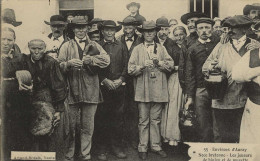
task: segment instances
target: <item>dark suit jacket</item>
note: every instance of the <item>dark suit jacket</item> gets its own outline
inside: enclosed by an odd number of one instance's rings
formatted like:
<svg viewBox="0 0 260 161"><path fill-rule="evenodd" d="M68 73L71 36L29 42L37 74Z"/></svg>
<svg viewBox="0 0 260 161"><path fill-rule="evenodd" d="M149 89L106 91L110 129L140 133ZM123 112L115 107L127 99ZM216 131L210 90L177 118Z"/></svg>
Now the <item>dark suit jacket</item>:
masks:
<svg viewBox="0 0 260 161"><path fill-rule="evenodd" d="M134 34L134 40L129 50L127 47L127 45L125 39L125 35L123 35L125 34L121 35L116 39L119 41L125 46L128 52L128 57L129 59L134 48L135 47L141 43L142 43L141 38L136 34Z"/></svg>

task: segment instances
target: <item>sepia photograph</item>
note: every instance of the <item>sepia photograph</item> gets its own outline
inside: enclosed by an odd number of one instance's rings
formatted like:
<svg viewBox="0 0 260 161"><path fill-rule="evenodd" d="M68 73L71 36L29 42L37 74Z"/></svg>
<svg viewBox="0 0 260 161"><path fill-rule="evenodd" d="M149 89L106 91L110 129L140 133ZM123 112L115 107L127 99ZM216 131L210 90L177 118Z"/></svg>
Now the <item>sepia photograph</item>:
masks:
<svg viewBox="0 0 260 161"><path fill-rule="evenodd" d="M1 10L1 36L0 137L0 161L27 161L47 160L58 161L171 161L260 161L260 0L255 0L0 0Z"/></svg>

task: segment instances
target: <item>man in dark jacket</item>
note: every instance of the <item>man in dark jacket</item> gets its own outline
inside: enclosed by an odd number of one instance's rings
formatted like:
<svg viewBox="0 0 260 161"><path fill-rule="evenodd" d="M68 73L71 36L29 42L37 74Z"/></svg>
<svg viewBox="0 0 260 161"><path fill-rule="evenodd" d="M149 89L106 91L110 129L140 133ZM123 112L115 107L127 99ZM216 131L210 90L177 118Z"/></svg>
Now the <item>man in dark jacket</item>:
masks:
<svg viewBox="0 0 260 161"><path fill-rule="evenodd" d="M103 148L105 148L104 144L108 144L114 154L119 158L126 158L126 155L123 151L122 141L123 133L123 120L124 114L125 92L125 82L127 75L127 70L128 56L127 48L119 41L115 39L115 33L121 30L122 26L116 26L115 22L111 20L106 20L108 21L104 21L101 27L102 34L104 35L104 39L100 43L104 50L109 54L111 62L109 66L103 69L100 74L101 88L102 94L104 98L104 101L98 113L100 115L98 121L97 120L98 126L97 135L99 143L101 149L100 153L98 157L101 160L106 160L106 154Z"/></svg>
<svg viewBox="0 0 260 161"><path fill-rule="evenodd" d="M191 34L187 37L186 46L188 48L196 42L198 38L198 35L196 31L196 27L195 23L199 18L204 17L208 17L204 14L199 12L189 12L191 13L187 13L181 16L181 20L186 26L187 24L187 27L190 33Z"/></svg>
<svg viewBox="0 0 260 161"><path fill-rule="evenodd" d="M184 41L184 45L186 48L187 49L196 42L198 38L198 33L197 35L195 23L200 17L206 17L206 15L202 13L196 12L189 12L191 13L187 13L183 15L182 15L181 19L182 23L186 24L190 33L190 34L186 39L186 41ZM185 75L186 71L186 66L187 52L182 52L180 58L179 70L180 69L182 71L183 75ZM185 76L184 76L180 75L181 82L185 82ZM184 91L185 94L186 92L185 87L183 83L181 84Z"/></svg>
<svg viewBox="0 0 260 161"><path fill-rule="evenodd" d="M126 125L125 127L125 131L126 137L134 149L137 149L138 143L138 109L136 104L134 100L134 91L133 78L129 76L127 80L126 81L126 100L125 107L126 105L125 120ZM122 25L123 25L123 30L124 34L120 35L117 39L119 41L123 44L128 51L128 57L129 59L134 48L135 47L141 43L140 37L135 33L136 27L140 24L134 17L128 16L122 21L124 22L117 22Z"/></svg>
<svg viewBox="0 0 260 161"><path fill-rule="evenodd" d="M198 115L199 137L197 141L202 142L208 142L212 141L213 132L212 129L212 120L211 103L211 99L208 94L203 84L204 80L204 76L202 72L202 67L207 58L210 54L219 41L219 37L212 35L213 29L214 21L209 18L201 18L196 21L197 32L199 37L196 41L188 50L188 55L186 63L186 81L187 93L188 99L185 105L186 110L194 103L195 111Z"/></svg>

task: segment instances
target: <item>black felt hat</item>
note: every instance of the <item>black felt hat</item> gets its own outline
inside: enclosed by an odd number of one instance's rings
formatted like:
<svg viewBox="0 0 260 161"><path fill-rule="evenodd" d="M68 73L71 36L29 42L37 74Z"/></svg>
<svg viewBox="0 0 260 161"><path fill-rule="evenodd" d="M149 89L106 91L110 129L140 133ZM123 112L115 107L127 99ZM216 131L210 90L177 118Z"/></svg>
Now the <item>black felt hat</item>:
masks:
<svg viewBox="0 0 260 161"><path fill-rule="evenodd" d="M250 12L250 10L260 10L260 3L255 3L251 5L246 5L243 10L243 14L246 15L248 15Z"/></svg>
<svg viewBox="0 0 260 161"><path fill-rule="evenodd" d="M112 20L105 20L101 25L100 30L103 30L105 28L115 28L117 33L119 31L123 28L122 27L121 25L116 25L116 23Z"/></svg>
<svg viewBox="0 0 260 161"><path fill-rule="evenodd" d="M67 24L67 23L64 17L60 15L54 15L50 17L50 22L46 21L43 21L48 25L63 25Z"/></svg>
<svg viewBox="0 0 260 161"><path fill-rule="evenodd" d="M205 17L209 17L203 13L199 12L190 12L188 13L187 13L181 16L181 19L182 23L186 24L187 26L187 20L191 18L197 17L198 18Z"/></svg>

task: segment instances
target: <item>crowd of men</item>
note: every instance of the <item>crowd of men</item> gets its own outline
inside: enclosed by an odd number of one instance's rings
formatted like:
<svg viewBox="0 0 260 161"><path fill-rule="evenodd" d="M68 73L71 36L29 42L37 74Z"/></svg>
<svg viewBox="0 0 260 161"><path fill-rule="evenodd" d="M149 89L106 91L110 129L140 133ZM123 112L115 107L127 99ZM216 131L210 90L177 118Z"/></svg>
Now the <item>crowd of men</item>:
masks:
<svg viewBox="0 0 260 161"><path fill-rule="evenodd" d="M131 12L123 21L103 20L99 18L94 18L89 22L84 18L74 17L68 14L67 19L60 15L54 15L50 17L50 22L44 21L53 30L46 38L35 37L28 42L29 53L22 54L19 47L15 42L15 27L23 23L16 20L14 10L10 9L4 9L2 19L4 26L1 37L1 49L2 79L1 86L2 104L1 108L3 152L4 160L10 160L10 151L56 151L56 160L68 161L76 159L76 150L79 146L79 157L83 160L91 160L91 153L92 143L97 145L99 160L107 160L107 153L110 152L120 159L128 157L125 152L126 142L133 148L138 150L139 156L142 160L147 159L149 149L163 158L168 156L162 148L162 142L176 147L181 141L235 143L260 143L259 137L260 133L259 121L260 117L260 19L260 4L246 5L243 11L245 15L237 15L223 19L217 18L212 19L203 13L197 12L186 13L181 18L181 22L186 25L189 31L188 37L185 27L179 26L176 19L169 20L165 17L161 17L154 21L148 21L139 14L140 4L133 2L125 7ZM205 77L217 70L228 80L221 99L213 99L205 85ZM123 28L124 33L118 37L114 36ZM182 123L190 119L193 121L188 124ZM183 114L186 120L182 120L179 114Z"/></svg>

